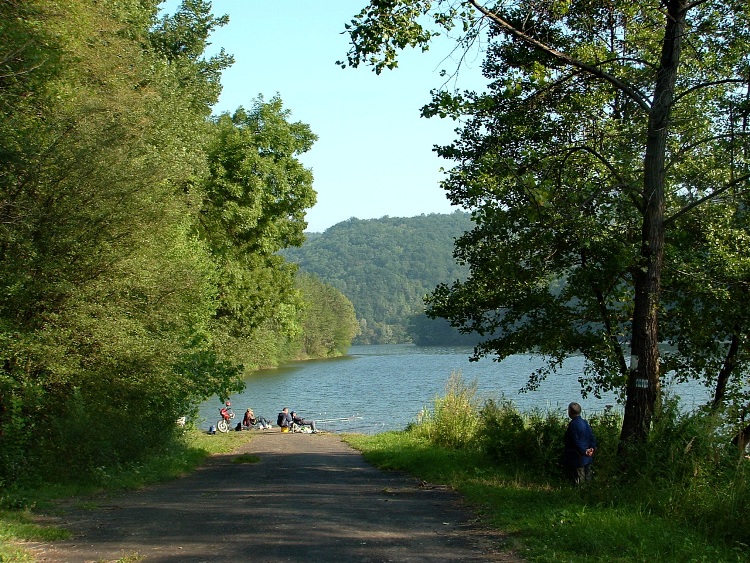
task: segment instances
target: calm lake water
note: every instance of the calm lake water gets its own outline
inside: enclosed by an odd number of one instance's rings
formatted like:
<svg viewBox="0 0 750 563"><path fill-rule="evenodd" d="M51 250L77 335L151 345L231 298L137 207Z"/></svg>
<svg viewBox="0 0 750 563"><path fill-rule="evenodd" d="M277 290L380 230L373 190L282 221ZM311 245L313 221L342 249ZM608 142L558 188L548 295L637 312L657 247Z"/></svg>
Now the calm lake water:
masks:
<svg viewBox="0 0 750 563"><path fill-rule="evenodd" d="M286 406L305 417L318 420L322 429L368 433L402 429L415 418L423 407L432 407L434 399L444 393L446 383L453 372L460 372L466 384L477 381L480 398L498 398L504 395L513 400L520 410L556 410L564 414L569 401L579 401L584 409L584 414L602 410L609 405L618 407L615 396L611 394L598 399L592 396L581 398L578 377L583 371L583 357L571 357L558 372L549 378L534 392L518 393L530 375L541 363L540 357L530 355L515 355L499 363L486 358L477 362L468 362L472 349L468 347L419 347L411 345L382 345L378 346L352 346L347 357L293 363L281 368L255 372L247 378L245 391L230 398L239 422L245 409L249 407L274 423L278 412ZM686 408L691 408L706 400L708 392L699 386L686 385L676 389ZM221 402L214 397L200 407L200 428L216 423Z"/></svg>

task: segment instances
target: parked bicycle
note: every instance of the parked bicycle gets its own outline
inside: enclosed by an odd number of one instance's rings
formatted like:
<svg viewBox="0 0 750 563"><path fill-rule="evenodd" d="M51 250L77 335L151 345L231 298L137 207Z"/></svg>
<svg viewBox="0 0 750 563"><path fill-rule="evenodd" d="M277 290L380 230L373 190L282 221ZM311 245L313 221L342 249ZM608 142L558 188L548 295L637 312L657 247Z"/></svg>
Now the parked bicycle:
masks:
<svg viewBox="0 0 750 563"><path fill-rule="evenodd" d="M236 417L233 411L231 405L231 403L228 399L223 407L219 408L221 417L217 422L216 428L219 432L226 433L231 429L231 425L230 421Z"/></svg>

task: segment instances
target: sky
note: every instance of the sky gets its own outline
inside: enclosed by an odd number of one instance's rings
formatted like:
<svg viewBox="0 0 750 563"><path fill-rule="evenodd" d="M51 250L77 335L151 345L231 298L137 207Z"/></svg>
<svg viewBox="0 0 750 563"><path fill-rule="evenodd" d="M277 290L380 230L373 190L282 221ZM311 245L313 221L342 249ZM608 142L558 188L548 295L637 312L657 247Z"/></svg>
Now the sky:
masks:
<svg viewBox="0 0 750 563"><path fill-rule="evenodd" d="M350 39L341 33L346 23L367 4L367 0L214 0L212 4L215 15L228 14L230 22L212 34L209 53L221 47L234 56L236 63L222 74L223 91L214 113L232 112L240 106L251 108L260 94L266 101L278 94L291 115L289 120L307 123L319 138L311 150L299 158L313 172L317 203L307 214L308 232L322 232L334 224L352 218L408 217L432 213L450 213L457 209L450 205L439 183L444 176L440 169L452 165L432 152L434 144L447 144L455 138L456 123L449 119L420 118L420 108L430 101L430 90L444 85L447 79L440 76L439 70L455 71L456 63L451 58L453 43L448 38L425 53L412 50L402 55L398 69L377 75L368 67L342 69L334 63L345 59ZM458 79L448 83L448 88L475 88L480 82L480 60L464 63ZM173 13L179 0L168 0L163 8Z"/></svg>

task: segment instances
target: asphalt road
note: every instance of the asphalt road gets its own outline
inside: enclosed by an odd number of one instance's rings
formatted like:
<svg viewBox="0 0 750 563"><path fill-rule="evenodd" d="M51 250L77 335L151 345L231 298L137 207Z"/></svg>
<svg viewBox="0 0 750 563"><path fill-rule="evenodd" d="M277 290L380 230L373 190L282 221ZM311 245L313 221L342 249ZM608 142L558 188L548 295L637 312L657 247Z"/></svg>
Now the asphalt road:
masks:
<svg viewBox="0 0 750 563"><path fill-rule="evenodd" d="M521 562L513 553L504 552L502 535L481 525L457 495L446 488L422 483L404 474L380 471L364 461L361 455L333 434L283 434L276 430L256 431L252 440L232 454L214 456L199 470L175 481L118 496L99 497L73 506L63 507L46 520L71 530L75 536L69 541L31 545L38 562L83 562L140 561L166 563L193 563L231 561L316 563L321 562ZM256 463L232 463L239 454L256 454L261 460Z"/></svg>

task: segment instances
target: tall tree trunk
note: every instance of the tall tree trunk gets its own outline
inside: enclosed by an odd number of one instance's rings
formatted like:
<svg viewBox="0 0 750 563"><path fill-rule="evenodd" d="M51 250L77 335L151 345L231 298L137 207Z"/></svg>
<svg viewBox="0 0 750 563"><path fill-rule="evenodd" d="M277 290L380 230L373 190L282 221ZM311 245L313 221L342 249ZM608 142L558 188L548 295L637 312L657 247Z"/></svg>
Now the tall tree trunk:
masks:
<svg viewBox="0 0 750 563"><path fill-rule="evenodd" d="M736 365L738 352L740 347L739 327L735 326L733 332L731 341L725 357L723 365L717 377L717 383L712 406L713 410L718 410L722 407L726 392L727 383Z"/></svg>
<svg viewBox="0 0 750 563"><path fill-rule="evenodd" d="M629 370L623 424L620 440L620 447L630 441L644 441L648 435L653 415L660 397L660 380L658 319L661 279L663 266L665 229L664 223L665 201L665 164L668 129L686 19L686 0L671 0L666 2L667 18L660 65L655 86L648 124L646 151L644 161L643 210L641 261L634 270L635 296L632 326L631 361Z"/></svg>

